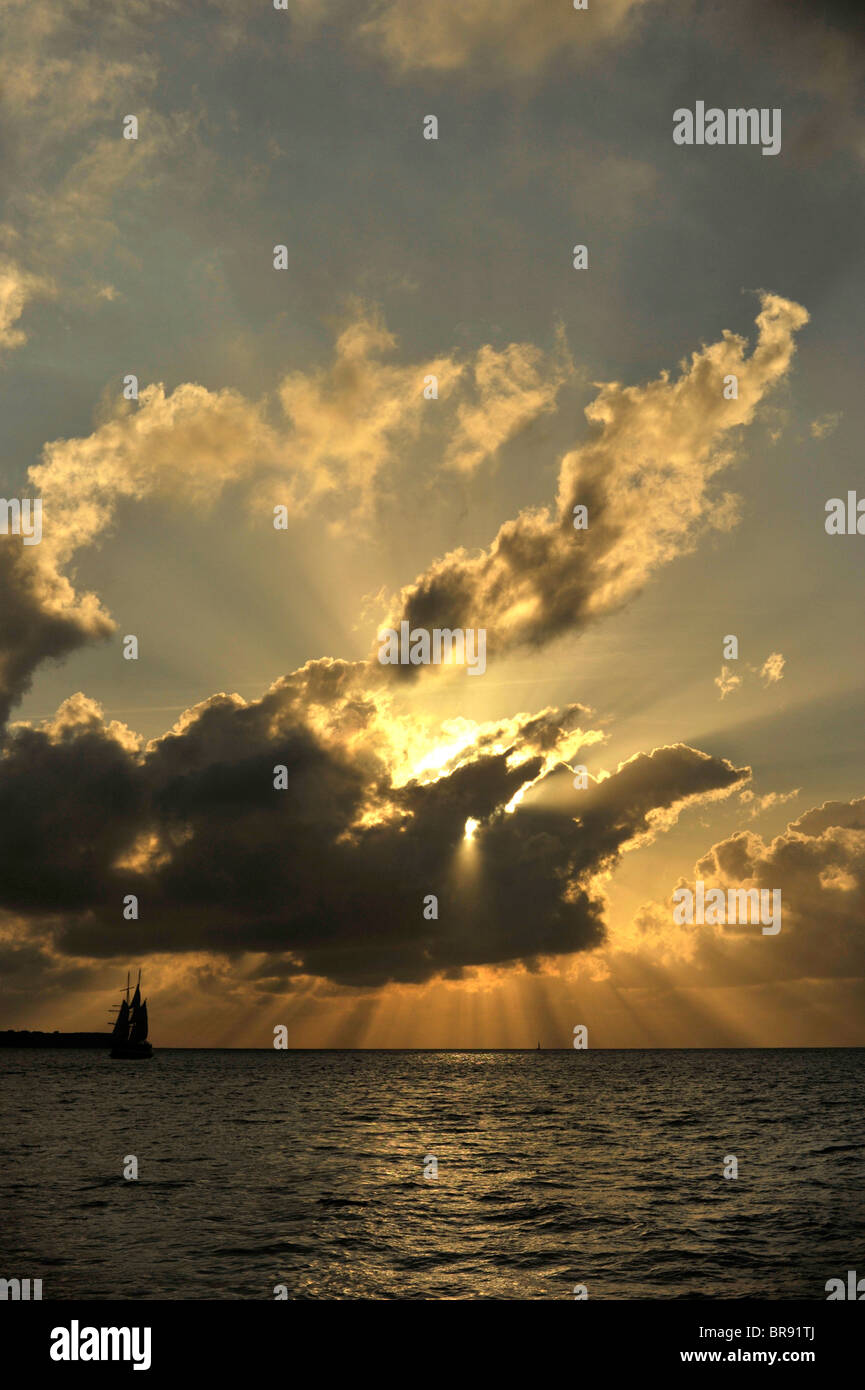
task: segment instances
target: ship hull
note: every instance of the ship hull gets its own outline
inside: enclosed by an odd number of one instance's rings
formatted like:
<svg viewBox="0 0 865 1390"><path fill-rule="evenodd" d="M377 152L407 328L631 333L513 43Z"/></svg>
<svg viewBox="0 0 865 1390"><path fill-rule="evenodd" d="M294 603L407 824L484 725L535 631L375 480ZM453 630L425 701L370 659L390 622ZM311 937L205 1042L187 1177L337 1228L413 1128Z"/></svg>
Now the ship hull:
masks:
<svg viewBox="0 0 865 1390"><path fill-rule="evenodd" d="M110 1059L142 1060L151 1058L153 1054L153 1049L151 1044L147 1041L138 1043L123 1043L115 1045L110 1052Z"/></svg>

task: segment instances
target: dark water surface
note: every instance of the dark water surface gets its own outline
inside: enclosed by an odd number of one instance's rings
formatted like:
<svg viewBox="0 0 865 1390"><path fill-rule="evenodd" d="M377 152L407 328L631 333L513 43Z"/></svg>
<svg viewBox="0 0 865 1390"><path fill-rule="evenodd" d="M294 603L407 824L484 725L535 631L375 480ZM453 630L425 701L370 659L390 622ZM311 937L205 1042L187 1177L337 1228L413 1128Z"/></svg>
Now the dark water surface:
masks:
<svg viewBox="0 0 865 1390"><path fill-rule="evenodd" d="M826 1298L825 1281L865 1267L865 1199L863 1193L865 1050L789 1051L336 1052L159 1050L150 1063L111 1062L102 1052L0 1051L0 1276L43 1279L43 1299L269 1299L280 1282L297 1298L568 1299L582 1282L592 1298ZM139 1181L123 1180L124 1157L138 1156ZM738 1158L738 1181L721 1176L726 1155ZM424 1178L424 1156L438 1158L438 1180Z"/></svg>

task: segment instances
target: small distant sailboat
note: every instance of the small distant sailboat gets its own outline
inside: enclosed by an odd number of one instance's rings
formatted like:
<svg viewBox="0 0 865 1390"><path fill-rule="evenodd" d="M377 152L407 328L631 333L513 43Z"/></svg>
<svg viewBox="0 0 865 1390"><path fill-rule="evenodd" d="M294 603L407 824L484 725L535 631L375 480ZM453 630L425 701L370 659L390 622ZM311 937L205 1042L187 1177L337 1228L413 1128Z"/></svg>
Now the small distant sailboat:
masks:
<svg viewBox="0 0 865 1390"><path fill-rule="evenodd" d="M540 1050L540 1043L538 1040L537 1046L537 1050Z"/></svg>
<svg viewBox="0 0 865 1390"><path fill-rule="evenodd" d="M147 1002L141 999L140 988L141 975L140 971L131 1004L129 1000L130 985L129 974L127 976L127 985L112 1031L112 1045L110 1055L111 1059L150 1059L153 1054L152 1046L147 1039L148 1029Z"/></svg>

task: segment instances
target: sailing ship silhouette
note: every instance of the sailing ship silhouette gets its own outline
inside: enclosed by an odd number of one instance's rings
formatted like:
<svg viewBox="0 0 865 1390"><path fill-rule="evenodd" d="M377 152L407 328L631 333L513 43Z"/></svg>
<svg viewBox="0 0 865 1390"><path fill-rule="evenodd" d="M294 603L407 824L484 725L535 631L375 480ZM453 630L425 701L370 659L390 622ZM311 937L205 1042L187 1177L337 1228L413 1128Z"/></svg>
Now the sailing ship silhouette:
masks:
<svg viewBox="0 0 865 1390"><path fill-rule="evenodd" d="M150 1059L153 1054L153 1049L147 1038L148 1028L147 1001L141 999L140 989L141 973L139 969L138 979L131 1004L129 1000L130 982L129 972L127 976L127 985L114 1023L111 1037L112 1043L110 1055L111 1059Z"/></svg>

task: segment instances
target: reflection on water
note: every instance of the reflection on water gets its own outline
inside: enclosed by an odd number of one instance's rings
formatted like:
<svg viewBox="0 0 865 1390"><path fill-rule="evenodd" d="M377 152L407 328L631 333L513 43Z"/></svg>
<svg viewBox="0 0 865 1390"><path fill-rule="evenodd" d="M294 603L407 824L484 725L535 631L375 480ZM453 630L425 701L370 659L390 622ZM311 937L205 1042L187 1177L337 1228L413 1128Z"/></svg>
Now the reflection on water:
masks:
<svg viewBox="0 0 865 1390"><path fill-rule="evenodd" d="M0 1275L43 1279L43 1298L272 1298L277 1283L299 1298L572 1299L574 1284L585 1283L592 1298L825 1298L824 1283L861 1263L865 1229L863 1202L865 1050L497 1053L159 1051L151 1063L121 1066L96 1052L39 1053L0 1051L4 1122L0 1148ZM123 1180L124 1158L138 1156L139 1181ZM727 1154L738 1157L739 1180L722 1177ZM423 1177L428 1154L438 1160L438 1180Z"/></svg>

